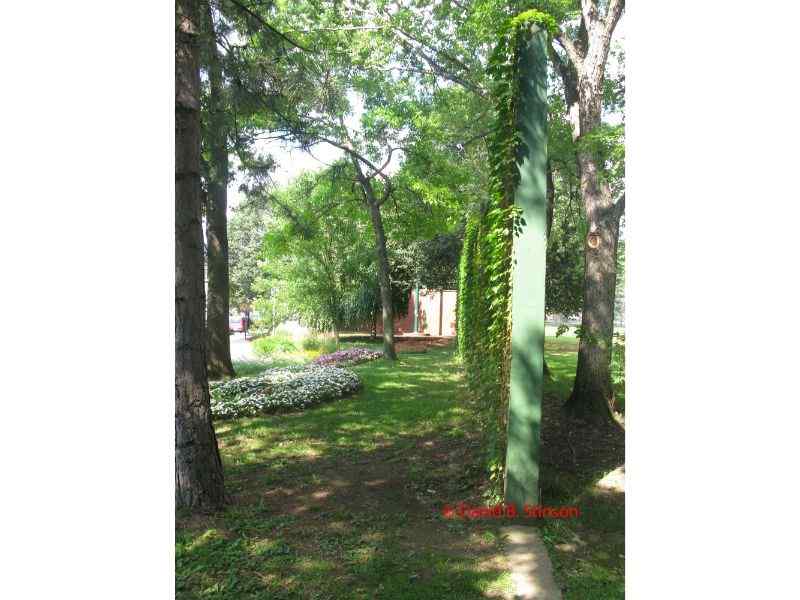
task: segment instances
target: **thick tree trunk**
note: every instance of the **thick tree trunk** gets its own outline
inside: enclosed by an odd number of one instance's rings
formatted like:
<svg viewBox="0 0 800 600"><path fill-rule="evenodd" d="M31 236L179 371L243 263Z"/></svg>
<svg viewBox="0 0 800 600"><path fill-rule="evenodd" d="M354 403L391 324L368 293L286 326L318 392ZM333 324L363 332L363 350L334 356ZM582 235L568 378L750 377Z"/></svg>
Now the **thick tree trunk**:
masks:
<svg viewBox="0 0 800 600"><path fill-rule="evenodd" d="M589 231L585 244L584 300L576 377L572 393L565 406L567 412L577 417L593 421L609 421L613 419L611 412L614 396L611 380L611 360L616 280L616 260L621 207L613 204L609 188L598 176L597 164L592 156L582 152L579 156L582 193L589 225Z"/></svg>
<svg viewBox="0 0 800 600"><path fill-rule="evenodd" d="M555 37L567 55L564 60L554 50L551 55L564 83L564 93L574 140L579 143L577 155L582 198L589 229L585 246L584 300L577 370L573 391L565 407L570 413L594 421L613 420L610 409L613 399L610 370L616 272L616 256L620 217L625 204L613 202L609 186L602 175L602 165L581 142L601 124L604 72L613 32L624 9L625 0L609 0L601 15L595 2L581 1L582 19L574 39L562 31Z"/></svg>
<svg viewBox="0 0 800 600"><path fill-rule="evenodd" d="M206 11L206 33L209 80L209 127L207 136L211 158L208 176L208 200L206 208L206 233L208 276L207 319L208 341L208 362L209 378L235 377L230 352L229 315L229 299L230 295L227 223L227 185L229 172L227 138L224 110L222 72L217 51L210 3Z"/></svg>
<svg viewBox="0 0 800 600"><path fill-rule="evenodd" d="M384 357L392 361L397 359L395 348L393 322L392 299L390 272L385 235L379 206L373 201L368 201L369 209L376 240L376 250L378 269L378 275L382 309L383 339Z"/></svg>
<svg viewBox="0 0 800 600"><path fill-rule="evenodd" d="M199 13L197 0L178 0L176 4L176 101L175 124L176 128L175 253L176 276L175 285L176 351L175 460L176 508L212 510L220 508L224 502L223 472L215 434L212 424L207 376L204 304L203 249L200 188L200 143L198 41L197 26Z"/></svg>

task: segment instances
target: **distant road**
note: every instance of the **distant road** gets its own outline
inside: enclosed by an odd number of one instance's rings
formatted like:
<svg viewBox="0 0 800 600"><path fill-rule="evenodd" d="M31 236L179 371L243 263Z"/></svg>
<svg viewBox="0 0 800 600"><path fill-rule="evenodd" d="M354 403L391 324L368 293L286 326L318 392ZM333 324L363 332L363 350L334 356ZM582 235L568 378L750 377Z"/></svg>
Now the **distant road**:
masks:
<svg viewBox="0 0 800 600"><path fill-rule="evenodd" d="M255 360L252 348L252 343L250 339L245 340L244 334L236 332L230 336L231 359L235 361L246 361Z"/></svg>

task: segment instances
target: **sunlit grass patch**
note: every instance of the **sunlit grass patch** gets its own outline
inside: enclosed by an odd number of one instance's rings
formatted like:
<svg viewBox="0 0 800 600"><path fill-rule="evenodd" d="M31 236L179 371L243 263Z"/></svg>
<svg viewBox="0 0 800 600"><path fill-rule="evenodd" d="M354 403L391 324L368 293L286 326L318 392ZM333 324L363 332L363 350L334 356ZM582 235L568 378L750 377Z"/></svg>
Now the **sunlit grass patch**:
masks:
<svg viewBox="0 0 800 600"><path fill-rule="evenodd" d="M433 440L460 440L476 435L475 415L465 403L466 395L452 348L433 348L423 354L405 354L393 365L382 359L352 367L365 384L355 396L295 413L234 419L215 423L225 470L227 491L238 499L212 520L213 525L199 530L178 529L176 565L177 598L342 598L363 599L376 597L434 600L447 597L484 598L487 590L503 589L508 574L501 568L485 568L486 554L499 553L499 545L492 535L473 537L467 528L452 531L438 519L435 506L411 512L398 504L416 498L411 491L396 485L389 480L415 466L407 481L417 486L428 503L434 498L426 489L463 472L463 465L442 461L428 464L417 454L423 435ZM431 538L437 543L452 535L462 550L432 550L414 531L428 532L432 525L441 528L442 533ZM361 463L383 471L353 482ZM247 365L248 374L273 365ZM340 472L338 465L354 465L350 474ZM378 494L373 501L362 501L363 494ZM341 504L340 495L353 494L352 499ZM465 552L474 543L480 552ZM375 452L383 452L380 459L372 458Z"/></svg>
<svg viewBox="0 0 800 600"><path fill-rule="evenodd" d="M376 597L420 600L496 598L511 592L511 578L502 561L502 540L491 524L458 522L441 518L439 504L449 492L457 502L474 487L482 474L479 424L463 383L460 365L451 348L431 348L425 354L402 354L394 365L382 359L352 367L364 384L354 396L299 412L214 422L225 468L226 488L235 499L221 514L176 532L176 597L181 599L314 598L370 599ZM555 560L566 584L574 590L591 589L609 598L624 580L611 546L597 542L597 554L580 554L581 565L567 555ZM547 342L547 359L554 376L548 384L548 394L570 387L576 352ZM600 506L591 526L621 537L619 514ZM557 543L570 541L574 532L566 529L552 533ZM476 462L463 462L467 448L476 448ZM592 597L588 592L582 596L568 590L567 598Z"/></svg>

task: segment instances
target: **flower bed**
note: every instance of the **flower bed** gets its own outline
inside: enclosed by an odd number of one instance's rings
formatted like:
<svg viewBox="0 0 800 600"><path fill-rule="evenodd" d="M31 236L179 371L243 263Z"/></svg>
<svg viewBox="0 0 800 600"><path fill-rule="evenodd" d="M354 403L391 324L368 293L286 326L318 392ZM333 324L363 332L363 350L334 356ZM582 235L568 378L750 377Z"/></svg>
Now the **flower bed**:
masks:
<svg viewBox="0 0 800 600"><path fill-rule="evenodd" d="M347 365L356 364L377 359L382 358L383 354L366 348L351 348L353 349L340 350L329 354L323 355L314 360L312 364L323 365Z"/></svg>
<svg viewBox="0 0 800 600"><path fill-rule="evenodd" d="M336 366L307 365L301 366L269 369L257 377L239 378L225 382L210 382L212 412L215 418L230 418L286 411L301 410L320 403L341 398L358 390L361 386L361 381L354 372Z"/></svg>

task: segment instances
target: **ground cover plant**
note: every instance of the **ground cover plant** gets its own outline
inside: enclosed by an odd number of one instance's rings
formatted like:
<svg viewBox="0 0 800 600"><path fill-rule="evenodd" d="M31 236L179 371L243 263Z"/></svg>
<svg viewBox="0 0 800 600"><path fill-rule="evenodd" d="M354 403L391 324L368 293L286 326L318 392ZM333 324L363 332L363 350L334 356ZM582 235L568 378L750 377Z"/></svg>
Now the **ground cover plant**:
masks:
<svg viewBox="0 0 800 600"><path fill-rule="evenodd" d="M230 418L285 411L300 410L349 395L361 388L361 382L357 374L349 370L335 366L317 365L293 366L268 369L255 376L238 378L225 382L214 382L210 384L212 414L216 418Z"/></svg>
<svg viewBox="0 0 800 600"><path fill-rule="evenodd" d="M216 428L230 501L223 512L212 515L178 515L176 539L176 597L180 599L301 598L373 599L420 599L508 597L512 587L496 522L484 521L466 523L444 519L440 513L444 502L482 503L479 431L472 406L466 401L461 374L451 348L432 348L427 354L402 354L394 367L382 359L353 366L365 385L355 396L310 411L217 421Z"/></svg>
<svg viewBox="0 0 800 600"><path fill-rule="evenodd" d="M624 430L614 425L600 428L578 421L565 418L562 407L571 392L577 361L578 338L566 335L547 337L545 343L546 358L551 375L545 382L543 406L541 476L542 504L580 506L581 519L542 521L541 534L553 563L555 576L563 591L565 600L624 599L624 552L625 493L624 489L609 489L598 487L597 482L607 473L620 468L624 471ZM616 391L618 408L624 405L624 379Z"/></svg>
<svg viewBox="0 0 800 600"><path fill-rule="evenodd" d="M323 365L343 365L356 364L368 361L380 359L383 355L383 353L361 347L340 350L320 356L313 361L314 364Z"/></svg>
<svg viewBox="0 0 800 600"><path fill-rule="evenodd" d="M364 385L354 396L304 412L217 421L216 428L231 502L222 513L212 516L177 516L176 586L177 598L248 598L266 595L276 598L399 598L418 599L511 597L511 582L499 522L488 520L462 521L441 516L444 504L486 505L485 447L475 405L467 399L463 371L451 348L431 345L426 353L403 354L394 368L382 359L352 366ZM542 504L579 505L582 515L580 520L542 522L541 530L566 600L624 597L624 494L599 493L594 483L623 461L624 446L616 433L604 443L611 450L597 453L597 438L580 439L591 430L573 429L573 421L558 418L577 359L577 339L547 337L546 356L552 375L546 385L543 422ZM270 370L260 363L236 363L255 376ZM363 340L343 341L343 345L364 345Z"/></svg>

